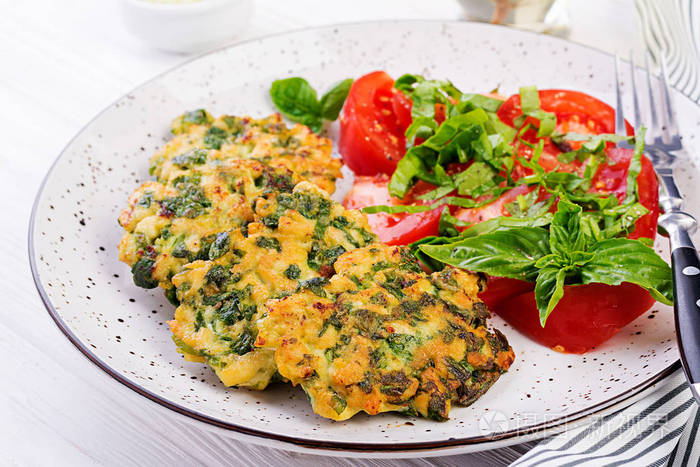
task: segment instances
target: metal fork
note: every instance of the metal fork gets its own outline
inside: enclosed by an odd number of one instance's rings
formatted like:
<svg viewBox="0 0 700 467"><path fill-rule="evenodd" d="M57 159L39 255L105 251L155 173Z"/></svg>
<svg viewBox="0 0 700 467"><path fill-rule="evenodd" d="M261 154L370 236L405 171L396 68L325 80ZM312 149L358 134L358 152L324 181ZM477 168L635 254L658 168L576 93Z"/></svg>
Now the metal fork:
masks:
<svg viewBox="0 0 700 467"><path fill-rule="evenodd" d="M647 54L646 59L646 78L651 122L645 122L648 127L645 143L645 153L649 156L659 179L659 200L663 213L659 218L658 223L661 231L669 236L671 250L676 332L683 368L695 399L700 403L700 259L690 236L697 228L696 218L684 211L684 201L675 182L673 172L675 167L690 160L683 147L670 94L665 64L662 57L661 64L662 85L652 77ZM615 56L615 64L617 101L616 106L615 127L618 134L626 135L622 99L619 58ZM635 124L637 132L641 127L643 120L640 104L642 100L636 86L634 61L631 57L630 62Z"/></svg>

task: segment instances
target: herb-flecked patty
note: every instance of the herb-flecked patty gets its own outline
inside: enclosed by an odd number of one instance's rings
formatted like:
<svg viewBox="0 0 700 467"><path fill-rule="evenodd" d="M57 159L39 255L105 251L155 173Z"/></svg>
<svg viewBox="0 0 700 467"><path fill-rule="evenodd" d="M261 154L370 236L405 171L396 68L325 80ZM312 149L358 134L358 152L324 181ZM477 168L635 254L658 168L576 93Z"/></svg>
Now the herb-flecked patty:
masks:
<svg viewBox="0 0 700 467"><path fill-rule="evenodd" d="M276 114L260 119L224 115L216 119L203 109L185 113L174 120L171 127L174 137L159 151L152 157L150 172L160 180L169 177L170 170L177 169L177 159L195 148L204 151L206 163L215 164L231 159L247 159L258 160L271 166L285 168L294 172L303 180L311 181L329 193L334 192L336 179L340 177L341 160L331 158L331 143L329 139L318 136L302 125L295 125L288 129L280 115Z"/></svg>
<svg viewBox="0 0 700 467"><path fill-rule="evenodd" d="M119 259L132 266L133 279L137 286L152 288L159 285L164 288L169 299L176 303L170 279L188 263L197 260L214 259L222 255L227 245L224 233L252 221L254 205L259 198L274 197L279 193L290 193L296 181L294 174L283 168L272 168L258 161L242 160L230 160L221 165L211 165L200 163L197 157L199 150L193 150L188 153L191 157L180 159L181 165L170 171L169 178L159 182L150 181L143 184L129 197L129 206L120 214L119 221L126 231L119 245Z"/></svg>
<svg viewBox="0 0 700 467"><path fill-rule="evenodd" d="M431 275L424 274L408 249L375 244L343 254L335 263L336 274L319 287L304 289L290 296L268 302L265 316L261 320L255 346L274 352L275 363L282 377L302 386L317 414L335 420L346 420L361 410L371 415L388 411L397 411L439 420L447 419L452 404L469 405L484 393L512 363L515 355L500 331L487 329L486 322L489 312L477 296L480 289L480 276L449 267Z"/></svg>
<svg viewBox="0 0 700 467"><path fill-rule="evenodd" d="M329 200L326 192L306 181L295 186L292 193L281 193L275 198L257 200L255 223L227 232L224 253L213 260L193 262L172 279L180 304L170 325L176 343L186 359L209 363L225 385L262 389L274 378L276 371L272 351L254 348L253 344L258 333L257 322L261 317L268 299L283 297L303 289L318 290L333 271L333 264L340 254L376 241L368 226L365 216L358 211L347 211L340 205Z"/></svg>

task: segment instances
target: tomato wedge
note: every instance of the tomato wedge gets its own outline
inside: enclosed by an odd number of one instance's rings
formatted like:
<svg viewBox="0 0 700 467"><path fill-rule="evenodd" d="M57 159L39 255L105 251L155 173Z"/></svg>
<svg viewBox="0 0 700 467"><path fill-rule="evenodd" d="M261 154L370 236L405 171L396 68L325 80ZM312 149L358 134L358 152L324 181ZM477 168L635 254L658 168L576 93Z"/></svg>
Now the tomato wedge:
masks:
<svg viewBox="0 0 700 467"><path fill-rule="evenodd" d="M613 133L615 129L614 120L615 113L613 108L604 102L582 92L566 90L553 89L551 90L538 90L541 108L546 111L555 113L557 117L557 129L563 133L577 133L590 134ZM523 114L519 94L515 94L506 100L498 111L498 117L506 124L514 127L514 119ZM633 134L633 128L626 122L628 134Z"/></svg>
<svg viewBox="0 0 700 467"><path fill-rule="evenodd" d="M340 132L338 147L345 163L357 175L374 175L378 173L392 174L399 159L405 154L406 144L404 134L411 122L411 102L399 91L393 87L394 81L389 75L382 71L376 71L357 79L353 84L348 95L340 121Z"/></svg>
<svg viewBox="0 0 700 467"><path fill-rule="evenodd" d="M483 222L492 218L510 215L506 209L506 205L515 201L519 195L524 195L533 190L525 185L521 185L508 191L502 195L496 200L484 206L477 208L459 208L454 211L453 215L460 220L472 224Z"/></svg>
<svg viewBox="0 0 700 467"><path fill-rule="evenodd" d="M481 293L480 297L490 310L502 317L517 330L538 342L557 351L569 353L583 353L600 345L650 308L656 302L647 291L637 285L626 283L616 286L598 284L564 286L564 295L548 318L545 327L541 327L533 290L534 284L518 280L505 278L489 278L489 283L486 291Z"/></svg>
<svg viewBox="0 0 700 467"><path fill-rule="evenodd" d="M442 209L437 208L429 211L410 214L406 213L390 214L384 213L368 214L367 218L372 230L385 243L392 245L405 245L425 237L438 234L439 222ZM419 183L403 201L389 195L387 186L391 177L382 174L372 177L363 176L357 177L352 188L342 204L349 209L359 209L366 206L383 205L400 205L423 204L420 200L414 199L418 194L434 189L430 184Z"/></svg>

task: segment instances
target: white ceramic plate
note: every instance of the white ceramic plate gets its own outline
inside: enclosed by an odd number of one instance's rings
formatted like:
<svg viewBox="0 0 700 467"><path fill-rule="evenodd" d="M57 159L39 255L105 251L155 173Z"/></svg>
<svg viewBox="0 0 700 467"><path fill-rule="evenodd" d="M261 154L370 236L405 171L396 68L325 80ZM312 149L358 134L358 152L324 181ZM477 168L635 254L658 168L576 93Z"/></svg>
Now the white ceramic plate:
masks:
<svg viewBox="0 0 700 467"><path fill-rule="evenodd" d="M609 55L561 40L483 24L420 21L354 24L290 33L233 46L196 59L150 81L112 104L72 140L53 166L37 198L30 229L30 253L35 282L50 313L67 336L89 358L117 380L151 400L229 435L273 446L339 455L437 455L491 448L556 431L630 403L678 366L671 308L657 305L596 351L580 356L555 353L524 338L496 317L491 322L505 332L517 355L513 366L486 395L468 408L453 408L448 422L441 423L389 414L372 417L359 415L346 422L332 422L314 415L301 391L284 384L263 392L225 388L204 365L185 362L175 350L166 322L174 312L158 290L146 291L133 285L128 267L118 261L116 248L122 232L116 221L129 193L148 177L148 157L167 140L169 121L185 110L204 107L213 112L262 116L274 111L267 94L271 80L297 74L306 77L320 90L339 80L382 68L394 76L410 71L451 80L464 91L490 90L497 86L507 95L523 84L583 90L612 103L613 59ZM699 154L700 113L694 104L679 94L675 96L681 129L690 153ZM681 172L679 184L692 202L700 200L692 181L696 168ZM335 196L341 196L350 180L346 179Z"/></svg>

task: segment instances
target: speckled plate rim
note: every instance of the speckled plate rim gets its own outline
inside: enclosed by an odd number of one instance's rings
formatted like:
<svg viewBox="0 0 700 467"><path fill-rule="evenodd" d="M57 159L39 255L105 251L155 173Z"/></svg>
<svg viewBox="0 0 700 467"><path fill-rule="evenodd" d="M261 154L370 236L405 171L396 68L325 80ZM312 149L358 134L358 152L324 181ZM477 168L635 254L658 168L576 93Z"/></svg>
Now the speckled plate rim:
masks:
<svg viewBox="0 0 700 467"><path fill-rule="evenodd" d="M458 453L492 449L543 437L583 424L588 419L596 415L600 416L626 407L650 391L665 378L681 368L679 359L645 381L614 397L567 416L554 419L524 428L515 429L489 435L463 438L453 438L437 442L423 442L383 444L321 441L312 439L280 435L225 422L172 402L148 390L119 373L98 357L71 331L51 302L44 288L39 275L34 246L36 213L46 184L58 163L73 143L93 122L127 95L190 63L223 50L270 38L317 30L322 31L346 26L365 25L433 23L442 24L470 24L466 21L452 20L383 20L379 21L350 22L317 27L304 28L267 35L223 46L193 57L151 78L117 99L93 117L69 141L51 165L40 186L32 207L28 232L28 248L30 267L34 283L41 299L49 314L60 330L77 349L95 365L117 381L150 401L181 415L192 421L201 422L218 431L222 430L244 441L290 450L335 456L349 455L356 457L400 457L453 455ZM554 42L573 43L564 39L524 30L517 30L522 35L545 37ZM577 42L576 45L612 58L610 53ZM488 25L494 28L505 27L496 25Z"/></svg>

